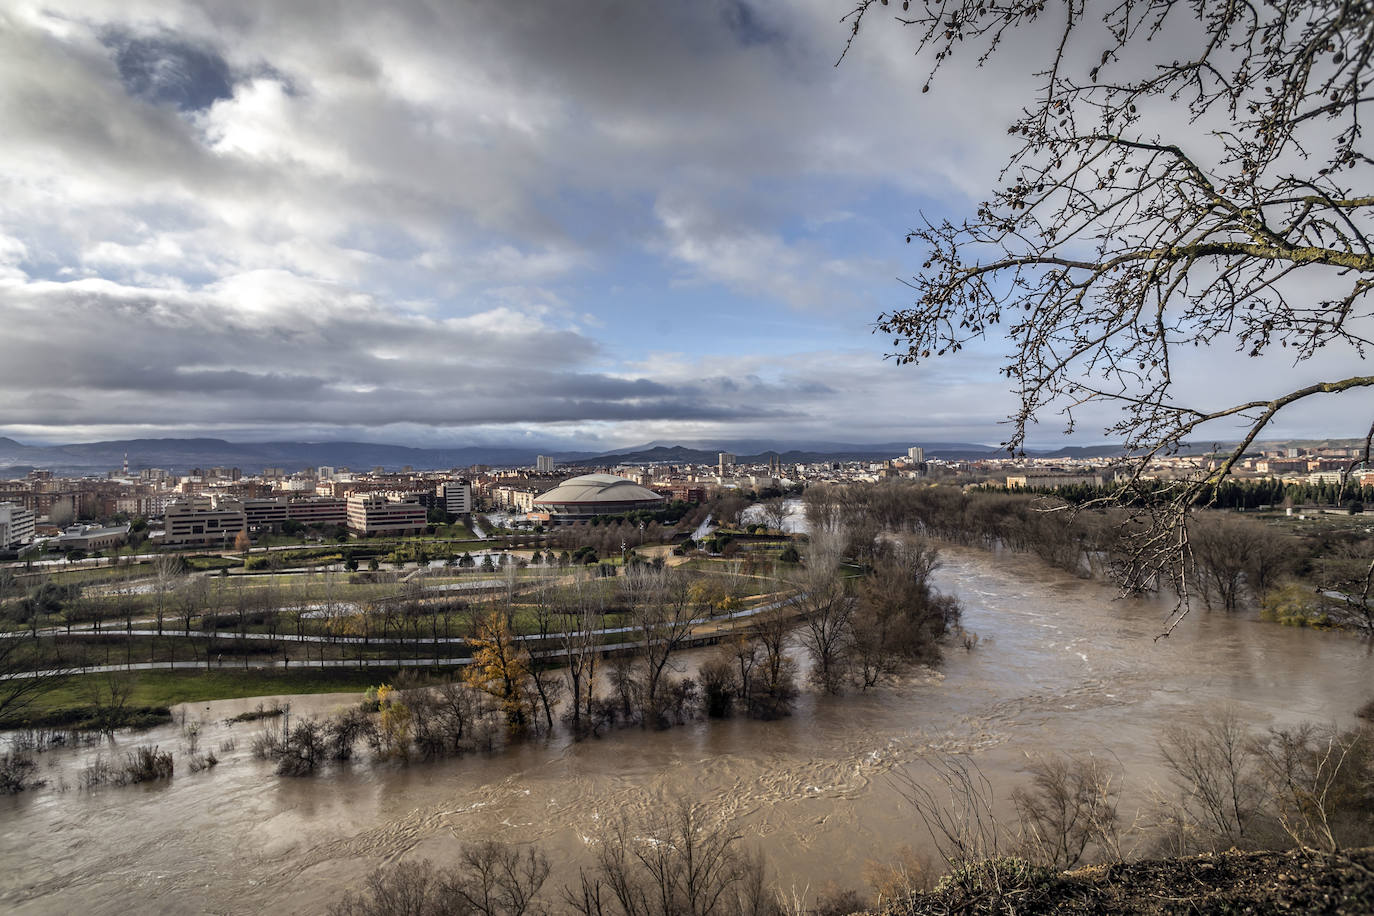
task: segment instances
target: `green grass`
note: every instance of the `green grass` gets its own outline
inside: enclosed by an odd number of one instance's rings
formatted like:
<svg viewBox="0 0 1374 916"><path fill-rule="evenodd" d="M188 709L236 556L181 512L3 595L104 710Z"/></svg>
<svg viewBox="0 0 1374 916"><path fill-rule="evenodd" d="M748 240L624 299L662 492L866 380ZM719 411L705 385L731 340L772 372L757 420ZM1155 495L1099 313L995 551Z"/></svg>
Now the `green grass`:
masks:
<svg viewBox="0 0 1374 916"><path fill-rule="evenodd" d="M392 682L397 678L398 668L338 668L307 670L225 669L206 671L135 671L126 675L135 681L128 703L130 707L169 707L179 704L248 697L366 691L368 687ZM0 728L49 725L67 722L72 712L91 705L82 679L106 675L74 676L57 688L40 696L18 717L0 719ZM440 669L409 669L403 669L407 675L429 675Z"/></svg>
<svg viewBox="0 0 1374 916"><path fill-rule="evenodd" d="M151 573L152 563L142 562L130 566L60 569L53 571L49 568L32 572L20 572L20 578L26 585L37 583L45 579L59 585L77 584L90 585L121 581L127 578L145 576Z"/></svg>
<svg viewBox="0 0 1374 916"><path fill-rule="evenodd" d="M185 558L187 567L192 570L214 570L239 567L242 563L238 560L219 556L197 556Z"/></svg>
<svg viewBox="0 0 1374 916"><path fill-rule="evenodd" d="M435 538L466 540L476 540L475 535L466 526L461 523L455 523L451 525L441 525L436 527Z"/></svg>

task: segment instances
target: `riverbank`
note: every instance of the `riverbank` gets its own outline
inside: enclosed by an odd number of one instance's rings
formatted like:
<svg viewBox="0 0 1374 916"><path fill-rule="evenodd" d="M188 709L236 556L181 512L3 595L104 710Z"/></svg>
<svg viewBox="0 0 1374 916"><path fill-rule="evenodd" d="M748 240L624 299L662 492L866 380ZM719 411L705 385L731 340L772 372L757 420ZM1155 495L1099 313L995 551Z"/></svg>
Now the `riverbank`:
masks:
<svg viewBox="0 0 1374 916"><path fill-rule="evenodd" d="M575 882L611 817L650 823L667 800L685 799L730 826L744 848L765 853L774 883L813 897L829 884L862 892L867 863L887 864L904 845L930 856L929 838L892 781L902 775L929 780L933 755L960 754L975 762L995 788L998 818L1014 824L1011 792L1027 782L1027 763L1055 753L1122 761L1122 817L1131 823L1171 781L1159 758L1159 738L1170 725L1202 723L1231 708L1255 731L1318 721L1354 726L1353 712L1370 699L1374 660L1358 642L1224 614L1196 614L1169 640L1153 640L1169 603L1151 598L1116 600L1112 588L1044 568L1035 559L950 547L934 580L943 593L960 596L966 626L983 637L975 651L950 650L940 670L838 698L804 691L786 719L698 721L664 731L621 729L581 743L559 736L498 746L494 751L409 763L360 752L351 762L328 762L315 778L278 777L275 762L254 756L254 740L265 731L280 733L284 719L228 723L265 700L206 701L175 709L178 721L102 744L58 747L36 756L45 788L0 799L0 910L25 916L77 910L92 916L130 912L323 913L376 868L428 859L443 866L459 861L461 847L489 840L544 848L553 866L549 888ZM174 777L136 786L81 789L82 774L100 758L116 764L140 745L176 754ZM292 723L358 706L361 690L304 697L274 686L291 706ZM202 754L214 750L218 765L194 773L182 711ZM689 668L709 653L683 656Z"/></svg>
<svg viewBox="0 0 1374 916"><path fill-rule="evenodd" d="M395 681L402 669L378 667L277 669L224 667L207 670L143 670L118 675L128 679L129 692L123 706L130 710L163 710L164 718L143 719L130 725L146 726L171 720L170 707L209 701L261 697L362 692L372 686ZM0 719L0 729L79 727L83 721L94 718L90 685L78 677L39 696L22 712ZM440 679L457 668L406 669L407 676L426 682L426 676Z"/></svg>
<svg viewBox="0 0 1374 916"><path fill-rule="evenodd" d="M1308 855L1295 850L1280 852L1229 852L1083 868L1057 875L1025 869L1002 884L1000 895L981 883L967 890L952 882L948 888L915 896L877 911L882 916L935 916L1016 913L1020 916L1115 913L1136 916L1281 913L1366 914L1374 911L1374 847L1350 851L1346 856Z"/></svg>

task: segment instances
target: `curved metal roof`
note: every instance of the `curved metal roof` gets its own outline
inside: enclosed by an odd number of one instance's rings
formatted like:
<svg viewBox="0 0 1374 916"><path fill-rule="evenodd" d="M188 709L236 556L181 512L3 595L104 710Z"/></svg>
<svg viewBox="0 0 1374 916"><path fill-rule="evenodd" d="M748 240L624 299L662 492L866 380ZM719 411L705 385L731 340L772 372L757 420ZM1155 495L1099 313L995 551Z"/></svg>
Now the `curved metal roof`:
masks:
<svg viewBox="0 0 1374 916"><path fill-rule="evenodd" d="M589 474L570 479L533 500L536 505L594 505L604 503L647 503L664 501L663 497L627 479L605 474Z"/></svg>

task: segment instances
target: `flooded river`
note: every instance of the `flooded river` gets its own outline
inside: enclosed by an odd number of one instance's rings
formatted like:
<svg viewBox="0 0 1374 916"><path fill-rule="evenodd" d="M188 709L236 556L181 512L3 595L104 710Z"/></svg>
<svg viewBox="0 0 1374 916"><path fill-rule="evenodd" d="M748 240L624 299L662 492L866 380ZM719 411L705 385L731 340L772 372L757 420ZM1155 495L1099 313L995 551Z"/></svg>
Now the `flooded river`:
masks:
<svg viewBox="0 0 1374 916"><path fill-rule="evenodd" d="M407 857L452 860L462 842L485 838L539 841L556 865L549 887L560 887L608 816L645 814L668 799L690 798L739 823L746 842L762 847L780 884L815 891L828 881L861 889L865 860L891 860L901 845L925 846L926 838L890 780L893 772L925 773L923 759L938 751L970 753L1005 801L1030 756L1058 751L1115 755L1125 767L1125 817L1162 781L1155 741L1166 723L1203 718L1228 705L1257 727L1311 720L1349 725L1355 708L1374 693L1374 662L1365 643L1339 635L1300 630L1197 611L1168 640L1154 641L1168 608L1154 601L1116 601L1110 588L1046 570L1032 560L947 548L937 584L963 600L966 626L982 637L975 651L950 650L940 671L865 695L832 698L804 695L792 717L781 722L705 722L660 733L621 732L599 740L522 745L492 755L410 766L362 762L306 779L278 778L249 752L257 724L225 727L221 720L259 701L226 701L190 708L187 716L206 719L200 748L215 750L230 736L237 744L215 769L192 775L178 752L176 777L164 785L79 790L77 773L97 751L68 749L40 756L49 787L0 802L0 910L19 913L322 912L375 866ZM181 729L168 726L103 749L107 758L139 743L180 748ZM292 698L293 714L330 711L355 696Z"/></svg>

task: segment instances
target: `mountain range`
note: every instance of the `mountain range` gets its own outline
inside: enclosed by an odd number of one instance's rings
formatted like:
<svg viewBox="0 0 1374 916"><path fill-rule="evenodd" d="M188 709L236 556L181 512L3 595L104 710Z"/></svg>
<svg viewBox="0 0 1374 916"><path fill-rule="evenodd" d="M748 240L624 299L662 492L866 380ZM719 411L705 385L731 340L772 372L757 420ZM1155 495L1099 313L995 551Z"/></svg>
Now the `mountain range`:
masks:
<svg viewBox="0 0 1374 916"><path fill-rule="evenodd" d="M496 466L533 466L537 454L551 454L560 464L576 467L618 464L677 463L716 463L719 451L737 455L740 463L765 462L774 455L787 464L837 460L877 460L905 455L910 443L770 442L763 440L727 440L711 443L678 443L654 442L612 452L543 451L527 446L480 445L446 448L423 448L363 442L234 442L212 438L150 438L53 445L31 445L0 436L0 477L42 467L60 474L101 474L121 467L127 455L131 471L154 467L180 474L197 467L237 467L247 473L257 473L267 467L280 467L290 472L323 465L363 470L379 466L394 470L409 466L417 470L462 468L477 464ZM969 443L925 443L926 457L954 460L1005 456L999 447ZM1103 446L1027 452L1040 457L1107 457L1120 454L1119 447Z"/></svg>

